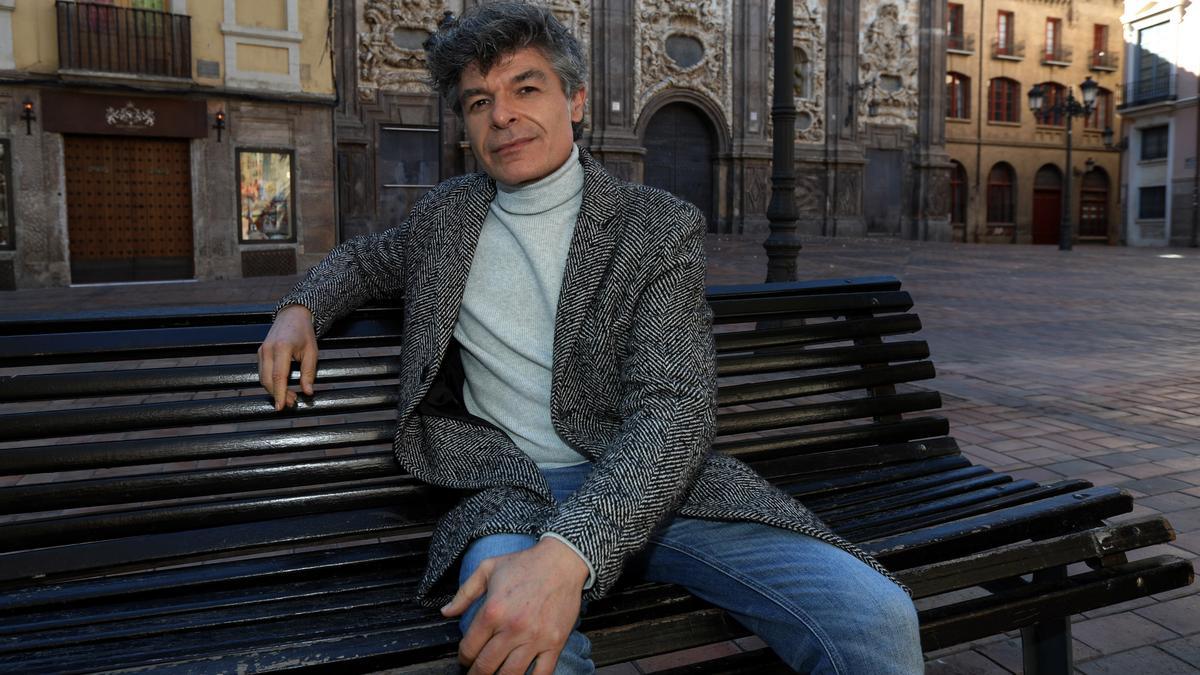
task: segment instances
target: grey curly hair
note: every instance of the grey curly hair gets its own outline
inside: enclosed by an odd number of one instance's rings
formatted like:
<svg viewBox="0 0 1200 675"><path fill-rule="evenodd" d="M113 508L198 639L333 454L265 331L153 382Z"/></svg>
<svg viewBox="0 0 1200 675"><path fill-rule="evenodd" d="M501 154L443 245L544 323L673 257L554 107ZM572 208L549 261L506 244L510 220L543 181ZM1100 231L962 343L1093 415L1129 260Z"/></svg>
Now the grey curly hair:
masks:
<svg viewBox="0 0 1200 675"><path fill-rule="evenodd" d="M448 101L457 115L462 113L458 90L462 74L471 64L476 64L484 75L502 58L525 47L536 47L542 52L561 81L566 95L571 96L586 85L587 69L580 43L546 6L526 2L505 0L485 3L469 9L457 20L448 17L425 44L428 84Z"/></svg>

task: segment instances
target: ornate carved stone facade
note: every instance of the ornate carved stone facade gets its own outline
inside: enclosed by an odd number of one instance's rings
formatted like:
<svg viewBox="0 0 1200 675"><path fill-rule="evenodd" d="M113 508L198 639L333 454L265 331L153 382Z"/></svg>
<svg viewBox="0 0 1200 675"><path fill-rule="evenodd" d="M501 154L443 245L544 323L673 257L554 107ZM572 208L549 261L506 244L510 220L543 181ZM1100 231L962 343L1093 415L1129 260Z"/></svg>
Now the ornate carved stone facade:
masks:
<svg viewBox="0 0 1200 675"><path fill-rule="evenodd" d="M732 0L636 0L638 21L635 26L635 40L638 57L635 61L635 120L655 95L668 88L690 89L709 100L722 111L725 124L732 131L732 67L731 48Z"/></svg>
<svg viewBox="0 0 1200 675"><path fill-rule="evenodd" d="M794 7L794 26L795 102L797 110L796 129L797 141L804 143L822 143L824 139L824 100L826 65L826 41L823 3L819 0L798 0Z"/></svg>
<svg viewBox="0 0 1200 675"><path fill-rule="evenodd" d="M673 184L711 185L711 203L703 205L713 232L761 235L766 230L770 183L774 0L542 0L582 39L591 69L582 143L619 175L631 180L662 180L664 162L674 162ZM802 233L858 237L867 233L942 238L929 213L942 211L945 181L932 174L941 170L944 78L942 33L944 8L940 0L794 0L793 48L795 84L798 205ZM346 185L364 186L343 196L339 203L361 205L351 215L363 227L373 227L382 217L379 145L387 132L404 128L442 129L438 170L442 178L476 168L456 117L445 112L424 83L424 55L420 45L449 9L456 14L485 0L336 0L345 28L338 31L338 54L354 54L339 71L339 81L350 84L338 112L339 171L346 173ZM673 146L664 134L647 135L661 115L701 117L712 137ZM864 190L869 178L897 187L895 199L878 200ZM699 153L685 161L671 147L687 147ZM388 149L409 159L419 150L396 149Z"/></svg>
<svg viewBox="0 0 1200 675"><path fill-rule="evenodd" d="M430 89L424 84L425 70L425 56L421 43L436 29L444 11L441 2L425 0L366 0L362 6L357 46L358 70L358 94L360 101L375 101L380 91L427 93Z"/></svg>
<svg viewBox="0 0 1200 675"><path fill-rule="evenodd" d="M920 27L919 3L914 0L893 0L881 2L864 2L861 9L862 44L859 68L859 119L865 122L903 126L915 132L919 108L920 94L918 78L919 58L916 42Z"/></svg>

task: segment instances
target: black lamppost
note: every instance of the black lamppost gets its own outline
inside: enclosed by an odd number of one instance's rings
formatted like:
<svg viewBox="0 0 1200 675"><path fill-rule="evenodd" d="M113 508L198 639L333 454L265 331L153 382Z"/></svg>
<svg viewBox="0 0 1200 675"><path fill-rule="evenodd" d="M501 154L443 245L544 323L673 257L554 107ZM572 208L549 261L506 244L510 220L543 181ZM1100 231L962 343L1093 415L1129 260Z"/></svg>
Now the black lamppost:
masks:
<svg viewBox="0 0 1200 675"><path fill-rule="evenodd" d="M1063 200L1060 224L1059 250L1071 250L1072 244L1071 210L1072 180L1073 169L1072 162L1072 122L1074 117L1085 117L1093 112L1098 88L1098 84L1089 76L1079 85L1083 102L1076 100L1068 87L1066 101L1058 101L1048 107L1044 107L1044 92L1040 84L1034 86L1028 93L1029 107L1035 116L1040 115L1044 117L1061 116L1065 124L1066 138L1065 194Z"/></svg>
<svg viewBox="0 0 1200 675"><path fill-rule="evenodd" d="M771 113L773 128L772 192L766 215L769 221L770 234L764 244L768 257L767 282L796 281L797 258L801 245L796 233L798 221L795 199L795 121L797 114L794 101L793 0L775 0L775 15L774 93Z"/></svg>

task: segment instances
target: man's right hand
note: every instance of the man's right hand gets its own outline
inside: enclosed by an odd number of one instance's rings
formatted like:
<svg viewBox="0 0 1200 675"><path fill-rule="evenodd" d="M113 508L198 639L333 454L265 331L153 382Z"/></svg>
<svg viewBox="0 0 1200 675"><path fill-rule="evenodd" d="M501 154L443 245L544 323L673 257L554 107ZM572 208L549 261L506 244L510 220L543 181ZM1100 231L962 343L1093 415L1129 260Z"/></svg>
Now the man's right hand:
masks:
<svg viewBox="0 0 1200 675"><path fill-rule="evenodd" d="M274 399L276 411L295 406L297 393L288 389L288 381L293 360L300 362L300 387L305 395L312 396L317 364L318 351L311 312L303 305L290 305L278 312L270 330L258 352L259 380L266 390Z"/></svg>

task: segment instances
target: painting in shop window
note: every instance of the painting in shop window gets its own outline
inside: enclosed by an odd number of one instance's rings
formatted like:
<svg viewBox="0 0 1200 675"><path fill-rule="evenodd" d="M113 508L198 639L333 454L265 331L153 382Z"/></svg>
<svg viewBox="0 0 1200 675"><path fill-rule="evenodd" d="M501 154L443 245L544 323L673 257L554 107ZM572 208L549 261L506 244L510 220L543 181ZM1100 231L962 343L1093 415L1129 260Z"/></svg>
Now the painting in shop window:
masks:
<svg viewBox="0 0 1200 675"><path fill-rule="evenodd" d="M294 167L294 154L289 150L238 149L239 217L240 239L243 243L295 242L293 187Z"/></svg>

